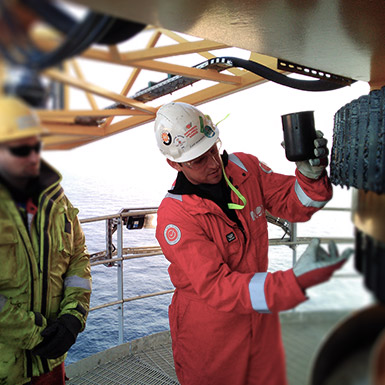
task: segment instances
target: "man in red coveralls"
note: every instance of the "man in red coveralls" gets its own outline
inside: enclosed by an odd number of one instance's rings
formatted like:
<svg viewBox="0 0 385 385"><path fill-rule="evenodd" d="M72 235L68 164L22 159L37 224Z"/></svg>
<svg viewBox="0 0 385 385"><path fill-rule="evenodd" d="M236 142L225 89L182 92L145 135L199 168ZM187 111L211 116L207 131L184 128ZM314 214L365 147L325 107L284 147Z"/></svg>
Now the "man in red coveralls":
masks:
<svg viewBox="0 0 385 385"><path fill-rule="evenodd" d="M179 172L175 183L159 207L156 235L165 256L170 261L169 274L176 289L169 310L169 318L176 372L181 385L287 385L284 354L278 312L293 308L307 299L305 290L309 287L325 281L347 260L353 250L346 250L340 257L334 243L329 244L329 253L321 247L318 239L314 239L292 269L268 273L268 236L265 209L275 216L294 222L307 221L332 198L332 188L326 172L328 149L321 133L315 141L315 160L297 162L296 176L287 176L275 173L252 155L241 153L219 155L218 147L219 131L210 119L193 106L183 103L169 103L159 109L155 123L155 133L158 146L167 159L168 164Z"/></svg>

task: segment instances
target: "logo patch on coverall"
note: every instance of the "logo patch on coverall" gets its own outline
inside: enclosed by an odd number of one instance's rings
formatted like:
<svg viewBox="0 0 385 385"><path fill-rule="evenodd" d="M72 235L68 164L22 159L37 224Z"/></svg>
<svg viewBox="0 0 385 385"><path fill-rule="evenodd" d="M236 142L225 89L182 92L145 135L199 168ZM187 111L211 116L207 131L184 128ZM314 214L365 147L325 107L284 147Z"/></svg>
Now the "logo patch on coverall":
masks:
<svg viewBox="0 0 385 385"><path fill-rule="evenodd" d="M168 225L167 225L164 231L164 236L168 244L173 245L174 245L179 242L179 241L181 238L181 232L179 228L176 225L170 224Z"/></svg>
<svg viewBox="0 0 385 385"><path fill-rule="evenodd" d="M236 238L234 233L232 232L226 235L227 240L229 243L235 240Z"/></svg>

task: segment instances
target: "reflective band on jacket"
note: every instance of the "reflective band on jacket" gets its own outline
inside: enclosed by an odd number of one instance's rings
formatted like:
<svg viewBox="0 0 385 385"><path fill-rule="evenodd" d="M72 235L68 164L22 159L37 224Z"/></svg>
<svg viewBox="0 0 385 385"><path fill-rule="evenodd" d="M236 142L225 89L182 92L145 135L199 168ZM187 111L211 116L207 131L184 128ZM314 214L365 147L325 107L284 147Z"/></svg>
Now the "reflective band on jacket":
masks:
<svg viewBox="0 0 385 385"><path fill-rule="evenodd" d="M181 201L183 201L182 197L183 196L179 194L167 193L165 197L167 198L167 197L175 199Z"/></svg>
<svg viewBox="0 0 385 385"><path fill-rule="evenodd" d="M1 312L7 301L7 297L4 296L0 294L0 312Z"/></svg>
<svg viewBox="0 0 385 385"><path fill-rule="evenodd" d="M265 296L264 285L266 278L268 273L264 272L254 274L249 284L249 289L252 306L255 311L262 313L270 313L267 304Z"/></svg>
<svg viewBox="0 0 385 385"><path fill-rule="evenodd" d="M325 206L328 201L317 201L313 200L308 196L306 194L302 189L297 180L296 179L295 186L295 191L298 198L302 204L306 207L310 207L321 208Z"/></svg>
<svg viewBox="0 0 385 385"><path fill-rule="evenodd" d="M235 164L246 172L248 172L247 168L246 168L241 160L234 154L230 154L228 157L229 161L233 162Z"/></svg>
<svg viewBox="0 0 385 385"><path fill-rule="evenodd" d="M82 278L77 276L71 276L64 279L64 286L65 288L70 287L76 287L81 288L87 290L91 290L91 284L89 280L89 279Z"/></svg>

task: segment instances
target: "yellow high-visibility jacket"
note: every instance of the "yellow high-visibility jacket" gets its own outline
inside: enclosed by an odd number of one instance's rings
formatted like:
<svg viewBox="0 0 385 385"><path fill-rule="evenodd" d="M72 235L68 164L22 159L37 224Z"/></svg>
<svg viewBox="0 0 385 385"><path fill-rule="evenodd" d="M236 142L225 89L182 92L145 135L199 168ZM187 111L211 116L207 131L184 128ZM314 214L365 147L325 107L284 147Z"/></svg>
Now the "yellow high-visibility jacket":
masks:
<svg viewBox="0 0 385 385"><path fill-rule="evenodd" d="M0 384L5 385L23 384L30 381L31 376L37 376L50 371L64 361L66 354L56 359L44 359L31 354L31 350L43 340L40 334L47 325L47 320L54 320L64 314L71 314L79 319L84 329L89 307L91 288L91 278L89 256L85 243L85 238L77 216L78 210L71 205L60 185L61 175L43 160L39 183L41 190L38 203L38 210L29 232L16 205L7 189L0 182Z"/></svg>

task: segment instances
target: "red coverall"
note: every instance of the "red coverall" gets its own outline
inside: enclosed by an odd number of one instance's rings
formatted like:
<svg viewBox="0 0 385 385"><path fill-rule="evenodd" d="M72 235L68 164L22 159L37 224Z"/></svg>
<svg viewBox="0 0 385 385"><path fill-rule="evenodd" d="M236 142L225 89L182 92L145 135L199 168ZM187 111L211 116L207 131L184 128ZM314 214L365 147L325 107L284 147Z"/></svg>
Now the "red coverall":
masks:
<svg viewBox="0 0 385 385"><path fill-rule="evenodd" d="M298 284L292 269L268 273L268 236L265 209L275 216L294 222L308 221L313 213L323 207L332 196L332 188L326 173L318 180L309 179L296 171L296 177L274 173L254 156L242 153L229 154L229 161L225 169L227 176L232 178L232 182L247 200L246 208L236 211L246 234L211 200L201 198L196 195L178 195L169 193L163 200L159 208L156 236L169 263L169 275L176 289L169 310L169 318L175 367L181 385L287 385L284 354L278 312L292 308L306 300L306 296ZM231 192L232 202L241 203L236 195Z"/></svg>

